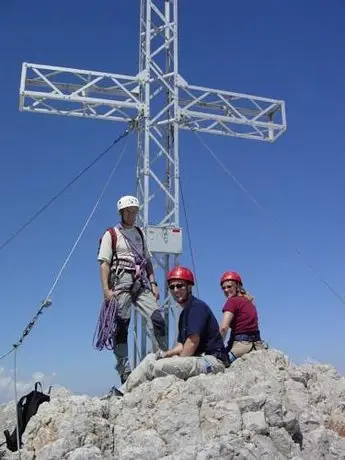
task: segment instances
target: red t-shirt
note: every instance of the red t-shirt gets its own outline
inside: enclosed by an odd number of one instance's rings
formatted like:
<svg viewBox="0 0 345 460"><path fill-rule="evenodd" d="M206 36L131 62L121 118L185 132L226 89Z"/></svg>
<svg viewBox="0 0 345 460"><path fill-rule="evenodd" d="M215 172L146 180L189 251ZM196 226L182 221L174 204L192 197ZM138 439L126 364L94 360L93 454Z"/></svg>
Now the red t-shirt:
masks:
<svg viewBox="0 0 345 460"><path fill-rule="evenodd" d="M245 333L259 331L258 318L257 311L255 305L251 301L244 297L240 296L235 296L237 297L232 297L227 300L223 308L223 312L227 311L232 312L234 316L230 326L233 334Z"/></svg>

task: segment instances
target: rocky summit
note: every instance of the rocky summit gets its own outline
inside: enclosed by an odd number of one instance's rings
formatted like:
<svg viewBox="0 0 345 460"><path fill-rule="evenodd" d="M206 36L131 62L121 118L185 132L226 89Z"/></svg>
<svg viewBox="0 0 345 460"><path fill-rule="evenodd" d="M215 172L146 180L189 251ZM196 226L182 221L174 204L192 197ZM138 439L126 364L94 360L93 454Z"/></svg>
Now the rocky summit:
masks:
<svg viewBox="0 0 345 460"><path fill-rule="evenodd" d="M169 376L144 383L131 393L122 397L100 398L75 395L61 388L53 389L50 402L41 405L37 414L30 420L23 437L24 446L21 452L21 460L95 460L99 459L140 460L152 460L261 459L271 460L288 459L345 459L345 380L329 365L315 364L293 365L285 355L276 350L253 352L236 361L224 374L198 376L185 381ZM4 460L18 458L18 454L2 450L0 456Z"/></svg>

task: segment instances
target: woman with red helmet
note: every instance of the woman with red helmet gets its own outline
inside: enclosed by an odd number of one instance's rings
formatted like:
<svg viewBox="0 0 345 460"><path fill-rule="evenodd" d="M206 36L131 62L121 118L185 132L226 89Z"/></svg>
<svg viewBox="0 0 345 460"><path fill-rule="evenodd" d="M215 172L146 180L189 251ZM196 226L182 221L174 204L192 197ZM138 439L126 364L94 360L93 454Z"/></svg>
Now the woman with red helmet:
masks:
<svg viewBox="0 0 345 460"><path fill-rule="evenodd" d="M222 289L227 299L223 309L223 317L220 328L220 332L225 340L228 329L231 328L231 335L227 346L230 362L234 361L241 356L253 350L266 348L264 344L261 340L259 326L257 310L254 303L254 298L244 289L241 277L237 272L229 271L222 275L220 283Z"/></svg>

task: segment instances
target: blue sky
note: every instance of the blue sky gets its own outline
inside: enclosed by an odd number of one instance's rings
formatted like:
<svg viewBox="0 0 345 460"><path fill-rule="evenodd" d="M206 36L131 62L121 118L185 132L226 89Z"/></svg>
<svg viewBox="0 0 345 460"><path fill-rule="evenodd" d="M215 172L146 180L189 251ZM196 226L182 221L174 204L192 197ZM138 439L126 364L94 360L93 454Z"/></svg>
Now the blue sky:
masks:
<svg viewBox="0 0 345 460"><path fill-rule="evenodd" d="M181 172L195 257L201 298L210 304L219 318L224 299L218 285L223 270L232 269L240 272L249 291L256 297L263 337L298 363L310 358L333 364L340 372L345 373L344 327L345 308L308 266L315 266L340 294L344 296L345 262L344 166L344 98L345 6L342 0L305 2L247 1L240 2L195 0L180 0L180 72L189 83L282 99L286 100L288 131L274 144L203 135L207 143L278 224L278 230L224 173L193 133L181 133ZM63 1L57 5L41 0L33 2L1 0L0 19L2 111L0 117L1 166L0 171L1 243L81 169L111 143L125 127L115 123L21 113L18 108L18 93L21 65L23 61L130 74L137 72L139 1L105 0L96 8L90 0ZM117 380L111 353L94 351L91 344L101 299L96 256L98 238L106 227L116 222L115 203L119 195L133 192L135 180L135 140L132 136L124 161L82 239L55 292L51 309L47 310L21 348L18 357L19 379L25 383L34 372L43 372L47 380L62 384L77 392L102 394ZM46 294L93 206L119 151L119 147L85 176L43 215L0 253L0 280L1 292L0 353L6 351L19 336ZM0 363L11 383L13 362L11 356ZM181 262L190 265L187 237ZM302 257L295 252L296 245L301 249Z"/></svg>

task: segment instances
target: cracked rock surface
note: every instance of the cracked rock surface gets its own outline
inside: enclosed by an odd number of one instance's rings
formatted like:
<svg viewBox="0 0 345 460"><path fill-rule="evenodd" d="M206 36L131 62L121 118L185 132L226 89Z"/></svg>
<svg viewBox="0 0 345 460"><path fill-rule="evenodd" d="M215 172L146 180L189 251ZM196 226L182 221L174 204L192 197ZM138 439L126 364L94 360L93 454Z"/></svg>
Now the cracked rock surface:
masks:
<svg viewBox="0 0 345 460"><path fill-rule="evenodd" d="M41 405L37 414L30 420L23 437L22 460L94 460L101 459L138 460L154 460L259 459L292 459L296 460L345 459L345 379L339 376L331 366L318 364L293 365L280 351L274 350L253 352L236 361L224 374L198 376L185 381L169 376L144 383L123 398L112 397L108 399L74 395L63 389L52 389L51 402ZM18 458L18 454L0 450L0 459L8 460ZM8 405L0 407L0 424L5 413L8 420ZM13 423L8 426L11 432L14 427Z"/></svg>

